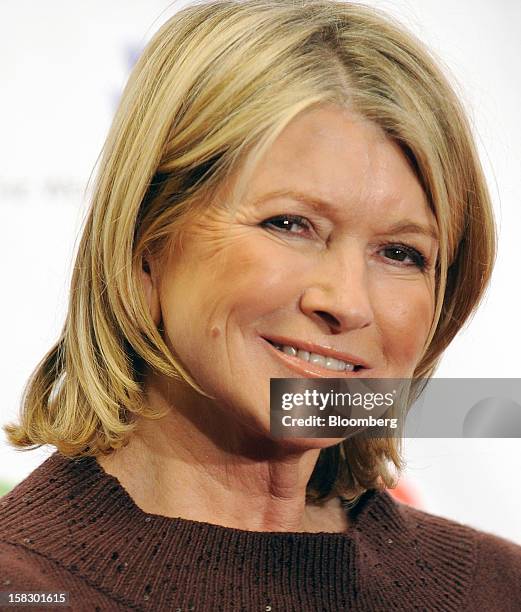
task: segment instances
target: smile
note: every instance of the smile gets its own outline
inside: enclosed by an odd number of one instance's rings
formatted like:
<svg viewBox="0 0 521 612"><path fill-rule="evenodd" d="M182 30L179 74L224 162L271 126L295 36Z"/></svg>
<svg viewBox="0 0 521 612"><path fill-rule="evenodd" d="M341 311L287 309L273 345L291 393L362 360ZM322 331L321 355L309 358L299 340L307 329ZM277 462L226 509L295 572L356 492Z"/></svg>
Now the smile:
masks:
<svg viewBox="0 0 521 612"><path fill-rule="evenodd" d="M285 362L289 366L307 375L320 377L329 376L333 373L340 377L356 375L357 371L366 370L366 366L359 363L353 358L350 362L330 355L323 354L307 349L312 347L308 345L303 347L293 344L287 344L271 339L263 338Z"/></svg>

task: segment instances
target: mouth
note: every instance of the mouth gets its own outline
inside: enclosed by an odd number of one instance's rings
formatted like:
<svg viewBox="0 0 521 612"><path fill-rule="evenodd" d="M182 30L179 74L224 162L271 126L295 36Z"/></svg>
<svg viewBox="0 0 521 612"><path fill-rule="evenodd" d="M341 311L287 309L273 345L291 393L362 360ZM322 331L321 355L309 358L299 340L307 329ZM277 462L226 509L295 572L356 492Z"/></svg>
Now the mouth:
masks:
<svg viewBox="0 0 521 612"><path fill-rule="evenodd" d="M269 338L262 336L262 338L277 356L281 360L292 369L302 374L313 377L349 377L364 376L370 367L358 357L344 353L328 347L320 347L311 343L281 337Z"/></svg>

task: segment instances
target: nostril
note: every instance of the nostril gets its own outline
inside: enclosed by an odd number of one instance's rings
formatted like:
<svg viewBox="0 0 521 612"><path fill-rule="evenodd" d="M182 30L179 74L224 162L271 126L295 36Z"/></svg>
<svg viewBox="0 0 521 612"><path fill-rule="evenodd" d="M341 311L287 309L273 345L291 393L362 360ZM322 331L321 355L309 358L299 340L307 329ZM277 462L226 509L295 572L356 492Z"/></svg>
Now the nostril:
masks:
<svg viewBox="0 0 521 612"><path fill-rule="evenodd" d="M325 311L315 311L318 315L328 323L328 325L335 327L339 327L340 326L340 322L334 316L329 313Z"/></svg>

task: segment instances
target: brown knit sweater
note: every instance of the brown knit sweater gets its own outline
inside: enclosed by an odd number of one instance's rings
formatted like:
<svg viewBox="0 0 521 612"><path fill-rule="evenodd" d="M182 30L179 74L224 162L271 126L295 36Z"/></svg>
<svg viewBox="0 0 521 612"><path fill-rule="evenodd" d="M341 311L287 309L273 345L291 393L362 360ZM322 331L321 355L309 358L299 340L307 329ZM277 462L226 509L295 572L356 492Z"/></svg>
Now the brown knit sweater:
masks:
<svg viewBox="0 0 521 612"><path fill-rule="evenodd" d="M397 502L386 491L368 490L350 516L351 525L347 533L323 533L253 532L183 519L149 515L139 509L116 479L106 474L92 458L72 461L55 454L0 501L0 591L68 591L73 611L115 610L194 611L354 611L514 611L521 611L521 546L450 520L429 514Z"/></svg>

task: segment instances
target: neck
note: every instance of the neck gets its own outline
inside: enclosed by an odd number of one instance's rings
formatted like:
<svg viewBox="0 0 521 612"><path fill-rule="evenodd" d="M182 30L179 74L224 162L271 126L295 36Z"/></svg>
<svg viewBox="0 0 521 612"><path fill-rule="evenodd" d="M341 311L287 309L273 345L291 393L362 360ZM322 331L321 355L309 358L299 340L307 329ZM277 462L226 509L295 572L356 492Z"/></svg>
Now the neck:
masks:
<svg viewBox="0 0 521 612"><path fill-rule="evenodd" d="M246 428L241 429L223 417L223 411L203 401L185 403L191 391L176 389L177 403L175 409L157 385L147 389L147 401L165 410L166 415L158 420L141 419L127 446L97 460L104 470L118 479L138 506L146 512L171 517L178 517L252 531L338 532L347 530L347 515L337 498L320 505L306 504L306 488L321 449L285 447Z"/></svg>

